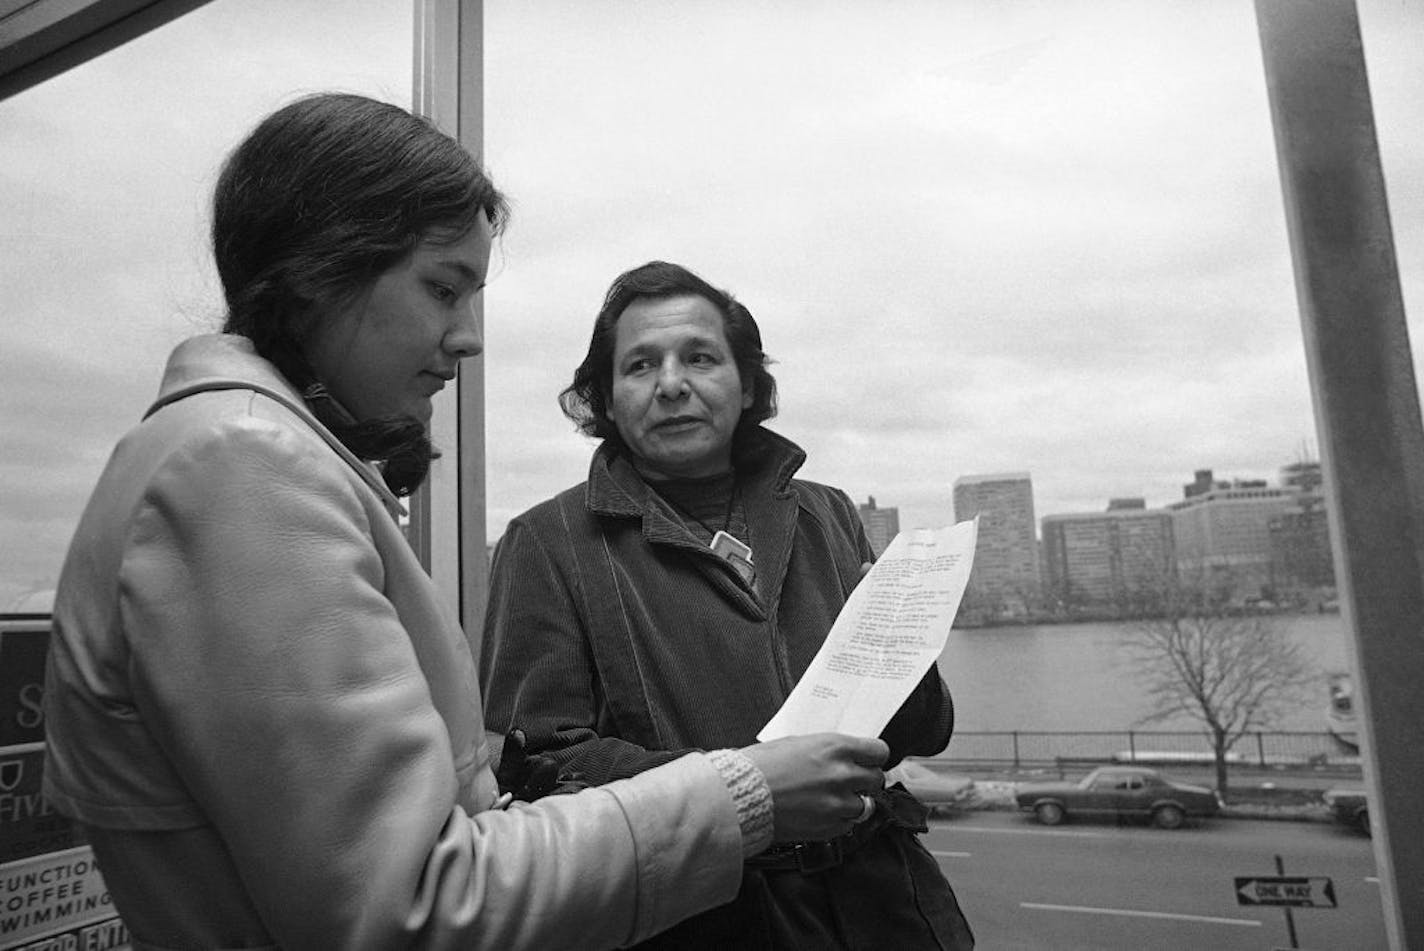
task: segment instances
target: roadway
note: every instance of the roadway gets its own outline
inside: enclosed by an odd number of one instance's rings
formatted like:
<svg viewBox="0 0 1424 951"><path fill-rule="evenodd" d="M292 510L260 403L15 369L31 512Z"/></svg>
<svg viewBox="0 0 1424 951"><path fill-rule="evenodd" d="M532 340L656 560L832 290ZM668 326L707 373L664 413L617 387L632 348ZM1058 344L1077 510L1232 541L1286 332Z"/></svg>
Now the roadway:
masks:
<svg viewBox="0 0 1424 951"><path fill-rule="evenodd" d="M1275 855L1282 856L1286 876L1330 877L1337 908L1293 908L1297 947L1311 951L1388 951L1371 841L1347 829L1327 823L1215 819L1170 831L1135 825L1077 822L1054 828L1041 827L1027 816L1009 812L974 812L934 819L923 841L944 868L975 931L978 951L1259 951L1293 947L1281 907L1238 905L1234 877L1276 876Z"/></svg>

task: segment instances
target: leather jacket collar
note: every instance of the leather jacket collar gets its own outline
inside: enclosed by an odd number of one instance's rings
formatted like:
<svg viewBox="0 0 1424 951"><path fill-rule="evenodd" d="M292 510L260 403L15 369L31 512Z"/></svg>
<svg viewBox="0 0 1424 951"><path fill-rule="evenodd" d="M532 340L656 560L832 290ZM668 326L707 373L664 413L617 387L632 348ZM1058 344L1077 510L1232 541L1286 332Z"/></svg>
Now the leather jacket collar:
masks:
<svg viewBox="0 0 1424 951"><path fill-rule="evenodd" d="M300 394L270 362L257 355L250 339L234 334L209 334L194 337L182 342L171 354L163 376L158 397L144 415L145 419L170 403L200 392L230 389L249 389L266 395L282 404L304 421L376 492L393 516L399 518L407 514L401 502L388 488L376 468L355 456L310 412Z"/></svg>

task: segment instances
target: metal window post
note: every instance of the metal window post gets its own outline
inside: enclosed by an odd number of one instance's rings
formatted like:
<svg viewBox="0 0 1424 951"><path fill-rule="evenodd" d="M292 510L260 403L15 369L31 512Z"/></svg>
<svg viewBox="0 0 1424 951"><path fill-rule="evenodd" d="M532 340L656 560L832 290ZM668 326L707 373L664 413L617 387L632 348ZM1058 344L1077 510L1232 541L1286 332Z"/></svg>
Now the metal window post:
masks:
<svg viewBox="0 0 1424 951"><path fill-rule="evenodd" d="M483 356L463 361L456 387L437 395L430 436L443 457L433 464L427 485L411 499L410 540L437 586L450 605L478 657L487 591L485 448L484 405L485 380ZM483 9L481 0L414 0L415 39L414 108L459 140L470 153L480 156L483 142Z"/></svg>
<svg viewBox="0 0 1424 951"><path fill-rule="evenodd" d="M1386 929L1392 949L1424 947L1424 816L1417 792L1424 775L1424 747L1417 740L1424 717L1424 501L1424 439L1357 14L1353 0L1255 0L1323 466L1343 619L1352 641L1364 757Z"/></svg>

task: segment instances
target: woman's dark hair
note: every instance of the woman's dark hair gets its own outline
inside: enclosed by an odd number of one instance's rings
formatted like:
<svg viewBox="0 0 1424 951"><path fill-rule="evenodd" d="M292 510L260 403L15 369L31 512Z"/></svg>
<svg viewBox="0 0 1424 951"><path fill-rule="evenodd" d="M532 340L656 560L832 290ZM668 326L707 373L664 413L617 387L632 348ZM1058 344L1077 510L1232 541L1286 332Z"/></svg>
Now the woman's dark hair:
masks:
<svg viewBox="0 0 1424 951"><path fill-rule="evenodd" d="M623 446L622 439L607 412L611 396L617 320L628 306L638 299L661 299L691 295L705 298L722 314L725 334L744 387L751 385L753 400L740 416L733 438L735 446L742 435L776 414L776 382L766 367L770 361L763 350L759 327L749 311L727 291L715 287L683 266L661 261L653 261L619 275L610 286L601 309L596 318L587 354L575 372L572 383L560 393L559 402L564 414L573 421L581 432Z"/></svg>
<svg viewBox="0 0 1424 951"><path fill-rule="evenodd" d="M409 494L423 481L432 453L423 423L407 415L354 421L326 395L304 355L305 342L315 325L358 298L384 272L407 257L422 240L460 241L484 214L497 234L508 219L508 205L474 158L460 144L424 119L394 105L351 94L323 93L296 100L264 119L225 161L214 193L212 247L228 308L224 331L251 338L257 353L274 364L297 388L310 393L310 408L359 458L381 460L386 481L397 494Z"/></svg>

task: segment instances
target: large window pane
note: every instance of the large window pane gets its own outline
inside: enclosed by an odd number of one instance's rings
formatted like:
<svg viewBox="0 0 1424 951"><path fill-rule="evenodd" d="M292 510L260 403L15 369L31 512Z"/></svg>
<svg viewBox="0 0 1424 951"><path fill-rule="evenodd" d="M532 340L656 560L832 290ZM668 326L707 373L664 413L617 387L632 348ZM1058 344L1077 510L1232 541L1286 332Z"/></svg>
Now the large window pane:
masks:
<svg viewBox="0 0 1424 951"><path fill-rule="evenodd" d="M1256 23L1250 2L891 3L486 2L487 161L516 204L488 292L489 538L526 507L583 479L593 444L574 433L554 402L582 357L603 292L617 273L657 257L682 263L734 291L759 319L780 388L782 413L770 425L808 450L804 475L898 510L900 528L946 524L956 518L955 481L996 473L1029 473L1036 533L1046 517L1102 513L1115 498L1166 511L1200 478L1280 489L1291 465L1319 458ZM1107 622L967 627L952 632L942 670L961 703L950 759L977 751L973 734L994 731L1117 731L1097 759L1131 745L1130 730L1203 730L1187 716L1147 723L1154 702L1140 664L1124 647L1130 625ZM948 851L951 875L985 903L985 915L1059 915L1060 942L1034 943L1032 923L1016 934L990 932L995 947L1092 947L1100 932L1153 947L1264 947L1282 930L1280 915L1238 911L1227 872L1271 873L1273 849L1290 853L1297 841L1215 829L1197 841L1208 858L1161 860L1211 896L1190 923L1181 904L1122 901L1122 918L1072 918L1062 908L1098 903L1096 870L1080 867L1034 912L998 906L1058 840L1038 838L997 870L985 836ZM1361 16L1407 310L1416 311L1424 291L1424 129L1416 120L1424 67L1415 50L1424 14L1409 4L1363 0ZM1315 672L1315 687L1273 723L1325 744L1330 676L1349 673L1348 640L1325 582L1277 619ZM1368 924L1351 933L1348 916L1314 919L1301 944L1369 946L1382 932L1372 858L1358 840L1319 838L1296 861L1335 875ZM1101 867L1135 868L1145 846L1129 830L1105 828ZM1269 576L1232 591L1235 608L1274 610ZM1243 756L1321 756L1269 751L1265 741L1236 749ZM1331 747L1325 757L1351 777L1348 752ZM1159 919L1174 945L1137 925ZM1022 748L1042 760L1073 752Z"/></svg>
<svg viewBox="0 0 1424 951"><path fill-rule="evenodd" d="M1115 496L1145 496L1150 505L1177 499L1200 467L1227 477L1276 479L1280 467L1316 450L1255 20L1249 2L988 4L559 3L487 2L488 157L496 178L518 202L490 290L490 538L524 506L581 477L589 447L571 434L553 400L581 357L603 291L617 272L657 256L683 262L732 287L760 316L784 396L779 425L808 448L813 473L900 508L902 526L940 523L950 516L949 484L961 473L1032 470L1038 514L1098 509ZM1420 124L1412 120L1424 69L1408 49L1420 15L1409 5L1370 1L1361 5L1407 302L1422 294Z"/></svg>
<svg viewBox="0 0 1424 951"><path fill-rule="evenodd" d="M360 92L409 105L412 85L412 11L409 3L257 0L215 0L169 25L0 103L0 285L4 290L4 320L0 324L0 417L0 609L45 608L78 514L116 438L139 418L153 396L168 349L187 335L218 329L222 316L221 297L207 248L208 202L220 160L261 116L304 92L332 89Z"/></svg>

